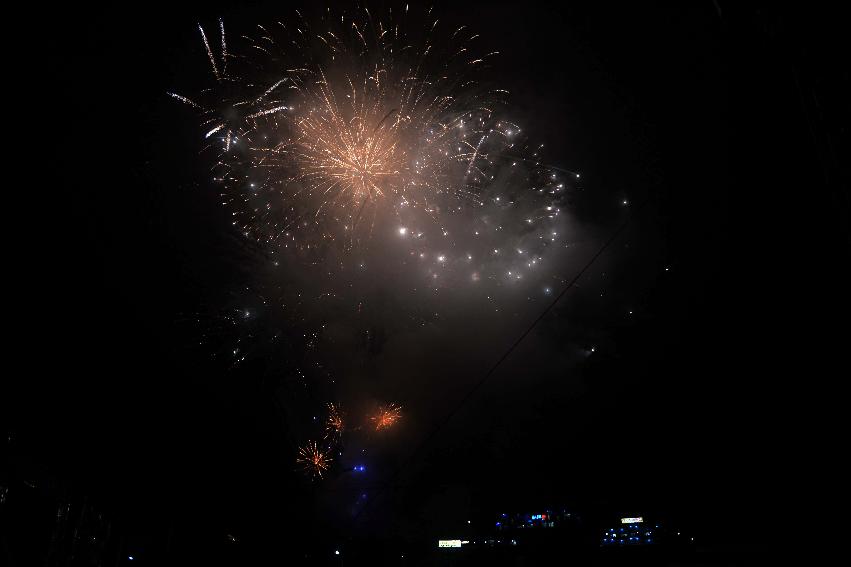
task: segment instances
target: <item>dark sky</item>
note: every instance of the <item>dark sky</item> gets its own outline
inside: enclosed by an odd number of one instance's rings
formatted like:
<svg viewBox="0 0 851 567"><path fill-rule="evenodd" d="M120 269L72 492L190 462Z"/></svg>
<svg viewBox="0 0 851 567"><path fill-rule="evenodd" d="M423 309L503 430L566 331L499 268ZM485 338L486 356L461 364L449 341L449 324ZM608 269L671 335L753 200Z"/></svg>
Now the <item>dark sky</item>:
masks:
<svg viewBox="0 0 851 567"><path fill-rule="evenodd" d="M396 295L400 280L386 275L360 289L370 315L360 322L339 315L337 336L314 353L340 381L300 386L289 378L303 352L258 350L237 368L194 343L198 333L221 328L221 314L256 297L262 288L310 274L266 275L263 252L240 241L209 186L194 116L164 94L200 84L206 71L196 23L215 28L218 16L232 29L289 16L293 9L277 2L75 12L25 44L18 93L28 101L6 109L28 125L10 132L28 165L8 170L15 180L14 268L7 272L22 288L10 297L16 352L7 359L21 394L9 428L33 459L90 491L139 534L159 534L168 522L266 540L297 516L345 533L450 532L464 517L564 503L590 515L657 514L693 527L710 541L739 542L762 532L782 502L804 413L824 402L821 382L843 335L830 331L843 308L841 266L848 263L847 194L837 190L846 179L805 114L793 76L818 95L829 72L800 53L833 53L829 37L811 41L823 20L752 8L719 12L714 2L658 4L436 3L437 16L471 26L502 53L494 64L511 95L511 113L532 139L545 143L548 163L582 173L583 182L564 209L573 249L557 258L558 282L569 279L630 214L630 225L481 388L459 407L464 396L546 305L545 298L508 300L497 316L456 288L425 304L411 305ZM342 399L353 414L377 401L398 400L406 417L386 440L352 439L345 459L363 447L370 475L309 486L294 471L294 445L310 433L309 416L329 398ZM268 317L247 330L223 327L223 345L238 332L261 338L289 323ZM436 307L441 315L426 327L410 330L411 313ZM369 493L369 509L360 513L360 493Z"/></svg>

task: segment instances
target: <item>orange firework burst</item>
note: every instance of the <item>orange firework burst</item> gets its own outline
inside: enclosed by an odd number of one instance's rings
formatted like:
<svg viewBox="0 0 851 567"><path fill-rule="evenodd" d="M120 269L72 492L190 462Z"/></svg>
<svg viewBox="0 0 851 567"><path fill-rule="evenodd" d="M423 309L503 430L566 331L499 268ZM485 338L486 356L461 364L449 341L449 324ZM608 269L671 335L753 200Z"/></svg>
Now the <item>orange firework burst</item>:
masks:
<svg viewBox="0 0 851 567"><path fill-rule="evenodd" d="M330 456L330 452L322 448L314 441L308 441L304 447L299 448L297 460L302 469L306 474L314 479L321 478L328 469L332 460Z"/></svg>
<svg viewBox="0 0 851 567"><path fill-rule="evenodd" d="M369 419L374 423L376 432L389 428L399 420L402 416L401 407L393 403L391 403L385 406L380 406L378 412Z"/></svg>
<svg viewBox="0 0 851 567"><path fill-rule="evenodd" d="M337 435L337 436L341 435L345 427L345 424L342 411L338 406L332 403L327 403L328 411L328 416L326 420L326 437Z"/></svg>
<svg viewBox="0 0 851 567"><path fill-rule="evenodd" d="M501 89L481 89L474 77L496 52L474 55L476 34L462 26L452 33L436 33L437 23L427 10L410 32L390 13L385 19L364 9L334 16L329 12L313 25L300 16L295 26L280 22L268 28L259 25L260 35L254 38L241 34L226 43L224 24L219 22L221 49L210 43L203 28L199 28L217 87L205 90L197 101L175 93L169 95L199 111L206 138L219 152L213 180L223 185L223 202L233 207L234 225L264 241L294 244L294 232L316 228L322 238L350 237L363 226L371 228L379 211L396 213L415 207L433 216L443 209L457 210L463 201L481 205L480 189L491 181L502 151L515 150L517 126L494 116L508 93Z"/></svg>

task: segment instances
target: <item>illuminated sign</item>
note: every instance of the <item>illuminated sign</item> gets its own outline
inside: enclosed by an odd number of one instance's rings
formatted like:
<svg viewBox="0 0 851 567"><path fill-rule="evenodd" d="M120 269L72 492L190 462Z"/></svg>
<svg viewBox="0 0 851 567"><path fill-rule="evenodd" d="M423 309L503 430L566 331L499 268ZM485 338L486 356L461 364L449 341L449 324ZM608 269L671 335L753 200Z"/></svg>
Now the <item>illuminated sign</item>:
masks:
<svg viewBox="0 0 851 567"><path fill-rule="evenodd" d="M640 517L628 517L626 518L621 518L621 523L624 524L642 523L644 518Z"/></svg>
<svg viewBox="0 0 851 567"><path fill-rule="evenodd" d="M462 540L438 540L438 544L440 548L460 548L462 544Z"/></svg>

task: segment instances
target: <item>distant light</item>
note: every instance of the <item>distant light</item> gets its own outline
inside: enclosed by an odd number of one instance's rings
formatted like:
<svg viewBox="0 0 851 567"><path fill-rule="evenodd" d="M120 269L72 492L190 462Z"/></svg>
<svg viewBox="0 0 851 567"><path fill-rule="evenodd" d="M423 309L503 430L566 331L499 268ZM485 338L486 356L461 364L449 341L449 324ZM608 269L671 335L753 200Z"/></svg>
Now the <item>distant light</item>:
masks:
<svg viewBox="0 0 851 567"><path fill-rule="evenodd" d="M626 518L621 518L621 523L624 524L642 523L643 521L643 517L628 517ZM621 527L621 531L623 530Z"/></svg>
<svg viewBox="0 0 851 567"><path fill-rule="evenodd" d="M406 235L407 231L407 229L406 227L403 227L399 228L399 234L402 235Z"/></svg>
<svg viewBox="0 0 851 567"><path fill-rule="evenodd" d="M469 524L472 522L469 520L466 522Z"/></svg>
<svg viewBox="0 0 851 567"><path fill-rule="evenodd" d="M340 555L340 551L339 550L335 550L335 555Z"/></svg>
<svg viewBox="0 0 851 567"><path fill-rule="evenodd" d="M134 557L132 556L128 556L128 560L132 561L133 559L134 561Z"/></svg>
<svg viewBox="0 0 851 567"><path fill-rule="evenodd" d="M623 205L627 205L628 203L627 199L626 201L625 199L622 203Z"/></svg>

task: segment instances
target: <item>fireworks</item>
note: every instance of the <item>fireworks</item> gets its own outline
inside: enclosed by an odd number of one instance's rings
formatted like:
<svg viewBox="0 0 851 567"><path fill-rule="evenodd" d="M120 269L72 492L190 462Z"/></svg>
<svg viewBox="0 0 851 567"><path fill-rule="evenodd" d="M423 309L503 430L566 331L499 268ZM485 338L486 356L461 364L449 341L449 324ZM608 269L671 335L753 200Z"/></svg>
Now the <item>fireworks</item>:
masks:
<svg viewBox="0 0 851 567"><path fill-rule="evenodd" d="M562 211L570 186L580 175L541 163L541 146L531 147L518 125L504 117L506 91L488 86L487 68L494 53L476 55L476 35L465 27L445 30L429 15L398 14L382 18L360 8L356 13L279 22L225 35L225 25L200 27L202 62L210 71L209 86L198 93L170 94L176 102L199 114L205 159L212 157L211 176L238 232L261 247L236 238L251 262L238 266L256 280L234 292L222 328L206 330L201 340L236 366L261 357L302 387L319 381L337 396L343 381L360 378L345 362L380 354L385 338L398 330L415 332L428 325L437 329L471 313L497 321L505 313L517 314L565 281L559 261L567 255L571 230ZM346 419L339 406L329 403L324 424L316 407L310 411L313 438L323 437L324 448L312 442L299 450L298 462L311 477L321 478L328 468L332 451L344 461L341 439ZM401 407L391 403L347 430L355 443L361 429L384 431L401 419ZM323 350L357 348L356 353Z"/></svg>
<svg viewBox="0 0 851 567"><path fill-rule="evenodd" d="M392 426L402 417L401 407L393 403L386 405L380 406L377 412L369 419L374 425L376 431L380 431L388 428Z"/></svg>
<svg viewBox="0 0 851 567"><path fill-rule="evenodd" d="M300 447L298 451L297 462L305 473L313 479L322 478L324 474L328 469L332 460L330 456L330 451L325 450L313 441L308 441L304 447Z"/></svg>
<svg viewBox="0 0 851 567"><path fill-rule="evenodd" d="M463 26L436 42L437 21L426 19L424 29L409 36L400 22L375 17L363 9L354 16L325 14L315 30L301 15L295 25L259 26L256 40L244 35L226 43L224 23L219 22L220 48L199 27L215 85L192 99L170 92L175 99L199 111L205 137L218 154L213 179L223 187L222 200L233 209L234 224L242 232L265 243L309 250L327 242L342 242L347 246L370 236L377 223L410 221L422 225L430 221L442 231L447 215L462 214L467 207L481 205L499 166L527 162L539 166L537 154L524 155L518 126L495 115L507 92L499 89L483 89L476 81L477 72L496 52L473 56L476 36Z"/></svg>
<svg viewBox="0 0 851 567"><path fill-rule="evenodd" d="M325 423L326 431L326 437L339 437L342 433L345 427L343 415L339 407L333 403L327 403L328 412L328 416Z"/></svg>

